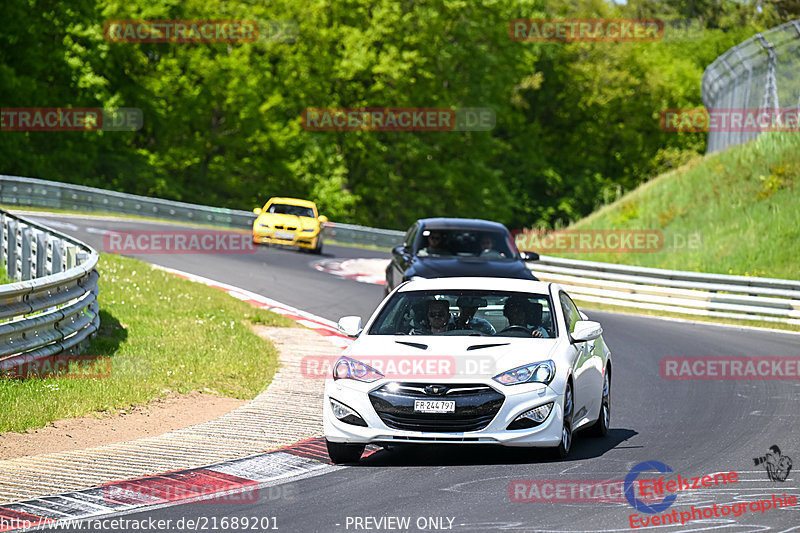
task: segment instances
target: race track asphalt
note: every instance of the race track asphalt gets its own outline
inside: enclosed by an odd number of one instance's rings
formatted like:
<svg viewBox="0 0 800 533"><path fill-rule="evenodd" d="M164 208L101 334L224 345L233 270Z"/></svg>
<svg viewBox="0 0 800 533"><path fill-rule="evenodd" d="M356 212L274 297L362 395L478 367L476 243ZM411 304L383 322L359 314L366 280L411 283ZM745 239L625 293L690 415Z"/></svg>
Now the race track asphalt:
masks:
<svg viewBox="0 0 800 533"><path fill-rule="evenodd" d="M622 480L637 463L650 460L661 461L686 478L719 472L737 471L740 480L730 485L685 491L667 512L739 503L785 495L800 497L796 469L785 482L770 481L763 467L753 462L775 444L800 467L800 381L672 381L661 378L658 363L664 356L800 356L800 335L674 321L605 312L587 312L602 323L614 360L611 431L605 440L577 435L568 461L550 460L543 451L480 446L404 447L377 452L359 463L321 476L289 482L279 498L265 494L253 504L182 504L142 510L115 518L173 520L167 531L204 530L200 527L178 527L178 520L200 520L206 531L251 529L231 526L230 517L268 519L284 532L402 531L628 531L634 510L627 502L577 502L517 503L509 498L509 485L515 480ZM382 297L382 287L335 277L312 268L319 257L289 249L260 247L254 254L218 255L140 255L142 259L241 287L332 320L351 313L367 317ZM718 516L681 526L657 526L657 531L800 531L800 505L792 508L748 511L742 516ZM144 230L165 227L158 224L36 215L32 217L75 236L103 251L102 230ZM388 257L388 253L327 245L323 258ZM389 517L409 518L409 528L399 528ZM119 530L134 531L130 522ZM229 519L221 529L223 516Z"/></svg>

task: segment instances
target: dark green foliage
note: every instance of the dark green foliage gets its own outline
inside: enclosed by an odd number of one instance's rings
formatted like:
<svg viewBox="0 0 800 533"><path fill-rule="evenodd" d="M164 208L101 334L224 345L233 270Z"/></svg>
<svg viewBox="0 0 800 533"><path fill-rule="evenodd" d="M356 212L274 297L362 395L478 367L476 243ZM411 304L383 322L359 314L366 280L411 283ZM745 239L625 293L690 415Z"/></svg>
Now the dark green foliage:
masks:
<svg viewBox="0 0 800 533"><path fill-rule="evenodd" d="M8 0L4 10L8 23L0 36L0 106L139 107L144 113L144 127L138 132L0 132L0 173L37 177L204 204L249 209L275 194L313 198L332 220L404 229L416 217L441 215L490 217L514 227L561 224L591 212L597 205L704 150L705 135L660 132L657 113L664 108L701 106L699 83L703 68L729 47L776 23L794 4L782 1L758 11L752 3L729 0L634 2L618 6L603 1L433 0L327 0L262 2L209 0L76 0L66 3L36 0ZM305 107L492 107L498 122L491 132L313 132L302 129L300 115ZM516 17L625 17L697 18L698 31L681 40L650 43L529 43L510 40L507 23ZM102 27L107 19L237 19L261 21L262 38L251 44L123 44L104 41ZM287 36L264 35L271 21L295 24Z"/></svg>

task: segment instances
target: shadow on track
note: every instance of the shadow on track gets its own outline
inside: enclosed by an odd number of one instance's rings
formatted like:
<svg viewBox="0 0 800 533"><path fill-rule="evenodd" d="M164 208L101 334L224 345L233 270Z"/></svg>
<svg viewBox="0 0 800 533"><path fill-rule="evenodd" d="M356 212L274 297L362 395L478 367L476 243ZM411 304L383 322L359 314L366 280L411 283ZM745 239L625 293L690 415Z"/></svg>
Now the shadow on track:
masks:
<svg viewBox="0 0 800 533"><path fill-rule="evenodd" d="M401 467L416 466L425 467L436 466L521 464L577 461L599 457L637 434L633 429L611 429L605 438L593 438L577 433L569 457L565 460L557 460L551 457L549 449L543 448L524 448L493 445L393 445L362 459L356 466L363 467Z"/></svg>

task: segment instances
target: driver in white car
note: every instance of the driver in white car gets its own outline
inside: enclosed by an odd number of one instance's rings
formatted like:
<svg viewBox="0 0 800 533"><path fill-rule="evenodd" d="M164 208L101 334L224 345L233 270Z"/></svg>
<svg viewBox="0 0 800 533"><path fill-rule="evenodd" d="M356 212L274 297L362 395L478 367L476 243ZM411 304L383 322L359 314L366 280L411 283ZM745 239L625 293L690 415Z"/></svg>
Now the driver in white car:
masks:
<svg viewBox="0 0 800 533"><path fill-rule="evenodd" d="M430 300L427 304L427 309L425 315L425 319L408 333L412 335L427 335L443 333L452 330L454 327L451 321L452 317L449 310L449 302L446 300Z"/></svg>

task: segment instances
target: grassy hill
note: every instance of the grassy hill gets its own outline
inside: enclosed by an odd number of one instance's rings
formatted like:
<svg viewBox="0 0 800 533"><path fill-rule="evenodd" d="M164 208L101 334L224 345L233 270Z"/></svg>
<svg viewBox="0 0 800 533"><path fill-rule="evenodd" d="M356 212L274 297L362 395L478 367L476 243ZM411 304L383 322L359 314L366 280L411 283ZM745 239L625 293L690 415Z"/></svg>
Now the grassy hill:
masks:
<svg viewBox="0 0 800 533"><path fill-rule="evenodd" d="M755 141L720 153L694 159L682 167L652 180L573 225L569 229L638 229L661 230L664 240L663 250L646 253L546 253L571 258L654 267L739 275L800 279L800 138L799 133L774 133L763 135Z"/></svg>

